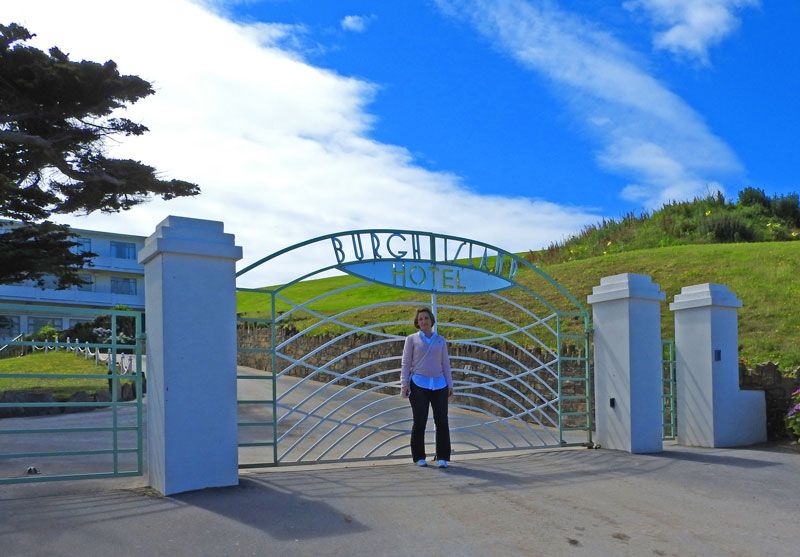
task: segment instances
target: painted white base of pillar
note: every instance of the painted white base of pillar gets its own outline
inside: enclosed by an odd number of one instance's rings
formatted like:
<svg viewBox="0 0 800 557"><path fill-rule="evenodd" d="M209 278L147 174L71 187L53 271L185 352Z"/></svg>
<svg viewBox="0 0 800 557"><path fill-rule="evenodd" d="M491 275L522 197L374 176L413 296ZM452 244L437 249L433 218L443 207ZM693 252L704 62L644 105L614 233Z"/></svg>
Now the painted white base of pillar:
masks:
<svg viewBox="0 0 800 557"><path fill-rule="evenodd" d="M593 311L594 340L596 441L603 447L637 453L654 453L663 451L663 433L661 409L662 393L662 355L660 329L660 303L666 297L649 276L627 273L603 278L588 299Z"/></svg>
<svg viewBox="0 0 800 557"><path fill-rule="evenodd" d="M742 304L726 286L714 284L702 284L683 288L670 306L675 316L676 391L677 417L677 440L680 445L707 447L727 447L746 446L766 441L766 404L764 391L744 391L739 388L737 308Z"/></svg>
<svg viewBox="0 0 800 557"><path fill-rule="evenodd" d="M236 356L235 262L241 257L241 248L236 246L232 235L223 233L223 223L170 216L158 225L155 233L147 239L139 257L145 268L148 390L148 477L150 485L165 495L206 488L236 485L238 480Z"/></svg>

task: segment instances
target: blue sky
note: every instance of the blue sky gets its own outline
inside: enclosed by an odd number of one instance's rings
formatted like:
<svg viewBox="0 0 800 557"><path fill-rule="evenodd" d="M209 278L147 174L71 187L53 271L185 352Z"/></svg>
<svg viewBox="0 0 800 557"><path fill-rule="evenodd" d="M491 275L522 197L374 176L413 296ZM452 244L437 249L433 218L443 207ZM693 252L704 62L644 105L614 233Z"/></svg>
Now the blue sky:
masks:
<svg viewBox="0 0 800 557"><path fill-rule="evenodd" d="M435 2L423 0L396 2L357 1L271 0L227 5L230 16L246 21L280 22L302 28L294 37L308 62L374 83L378 88L368 109L375 117L372 135L382 142L406 146L417 158L419 164L431 169L458 173L470 187L480 192L540 197L563 203L595 207L610 217L654 205L646 199L628 199L620 193L632 179L631 173L606 169L594 162L603 140L582 124L565 91L547 72L525 66L492 35L483 35L458 12L462 5L490 5L494 2ZM777 0L758 2L735 1L707 2L728 13L736 24L707 40L705 51L657 48L653 35L670 24L655 24L645 2L639 4L614 0L528 2L565 15L610 34L635 57L639 68L677 96L705 122L709 132L729 147L741 167L733 172L711 171L700 175L712 190L720 187L732 196L749 184L773 193L797 191L797 131L800 127L800 42L795 31L800 21L800 2ZM361 20L355 27L344 24L347 16ZM652 5L691 4L663 0ZM704 29L694 31L702 42Z"/></svg>
<svg viewBox="0 0 800 557"><path fill-rule="evenodd" d="M56 44L76 59L115 60L123 73L137 74L152 82L157 93L128 109L124 115L148 125L150 134L109 143L112 154L140 159L158 168L164 176L196 181L204 192L196 198L152 202L120 214L64 217L61 221L78 226L147 235L169 214L223 221L244 248L243 266L285 246L320 235L361 228L403 228L445 233L477 239L517 252L544 247L606 217L615 217L721 189L732 196L749 184L775 194L797 191L800 67L800 2L789 0L422 0L386 1L262 0L3 0L3 20L26 24L42 49ZM252 276L255 285L276 282L299 272L295 261Z"/></svg>

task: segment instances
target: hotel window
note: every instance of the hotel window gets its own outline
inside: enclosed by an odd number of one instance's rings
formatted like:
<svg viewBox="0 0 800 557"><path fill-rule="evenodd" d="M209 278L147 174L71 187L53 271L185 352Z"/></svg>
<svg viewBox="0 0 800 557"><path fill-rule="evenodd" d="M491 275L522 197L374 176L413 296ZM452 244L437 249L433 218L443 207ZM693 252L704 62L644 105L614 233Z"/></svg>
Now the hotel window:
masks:
<svg viewBox="0 0 800 557"><path fill-rule="evenodd" d="M111 250L111 257L121 259L136 259L136 247L134 243L112 241L110 242Z"/></svg>
<svg viewBox="0 0 800 557"><path fill-rule="evenodd" d="M46 289L53 290L57 289L59 284L59 277L52 275L45 275L41 277L42 283L40 288L44 290Z"/></svg>
<svg viewBox="0 0 800 557"><path fill-rule="evenodd" d="M75 288L80 291L88 291L90 292L94 290L94 282L92 276L88 274L80 274L79 278L86 282L82 284L78 285L77 284Z"/></svg>
<svg viewBox="0 0 800 557"><path fill-rule="evenodd" d="M91 239L79 237L76 237L71 240L78 243L70 249L72 252L78 254L86 252L91 252Z"/></svg>
<svg viewBox="0 0 800 557"><path fill-rule="evenodd" d="M20 320L19 316L0 315L0 338L12 338L16 336L20 333Z"/></svg>
<svg viewBox="0 0 800 557"><path fill-rule="evenodd" d="M137 291L136 286L136 279L132 278L112 277L111 280L111 292L115 294L136 295Z"/></svg>
<svg viewBox="0 0 800 557"><path fill-rule="evenodd" d="M63 325L63 318L32 317L28 317L28 334L33 334L37 332L46 325L52 325L56 330L61 330Z"/></svg>

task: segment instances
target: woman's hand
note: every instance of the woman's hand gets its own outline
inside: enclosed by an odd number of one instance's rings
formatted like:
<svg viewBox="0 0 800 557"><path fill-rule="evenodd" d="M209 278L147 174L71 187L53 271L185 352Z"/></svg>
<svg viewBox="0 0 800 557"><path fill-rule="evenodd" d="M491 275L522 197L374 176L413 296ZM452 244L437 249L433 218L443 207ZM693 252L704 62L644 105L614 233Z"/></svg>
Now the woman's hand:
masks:
<svg viewBox="0 0 800 557"><path fill-rule="evenodd" d="M408 387L402 387L401 390L401 395L406 398L410 396L410 388Z"/></svg>
<svg viewBox="0 0 800 557"><path fill-rule="evenodd" d="M448 388L448 398L452 397L453 395L453 388Z"/></svg>

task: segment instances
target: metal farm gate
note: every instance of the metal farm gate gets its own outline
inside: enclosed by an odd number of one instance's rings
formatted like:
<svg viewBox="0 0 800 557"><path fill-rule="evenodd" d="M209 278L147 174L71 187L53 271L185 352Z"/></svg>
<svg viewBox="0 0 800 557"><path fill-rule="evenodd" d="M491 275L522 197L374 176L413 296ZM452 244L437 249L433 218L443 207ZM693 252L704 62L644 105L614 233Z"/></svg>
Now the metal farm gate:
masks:
<svg viewBox="0 0 800 557"><path fill-rule="evenodd" d="M383 229L350 231L323 236L287 248L254 263L237 274L241 277L262 265L281 270L291 269L297 261L317 262L326 257L330 264L297 274L294 279L270 288L238 288L238 301L251 317L238 320L239 460L241 468L283 464L411 457L408 445L411 417L408 401L400 396L400 360L405 337L415 331L411 322L416 307L430 306L437 318L436 331L448 340L455 392L449 406L454 454L563 446L591 442L592 404L588 311L542 271L519 256L479 241L425 232ZM324 282L314 279L340 272Z"/></svg>
<svg viewBox="0 0 800 557"><path fill-rule="evenodd" d="M21 304L0 304L0 320L7 324L17 322L20 314L67 316L71 323L82 324L77 329L92 337L65 337L66 333L49 328L25 334L19 333L10 340L0 342L0 484L142 475L143 468L143 412L142 397L144 388L143 357L143 313L135 311L75 308Z"/></svg>

